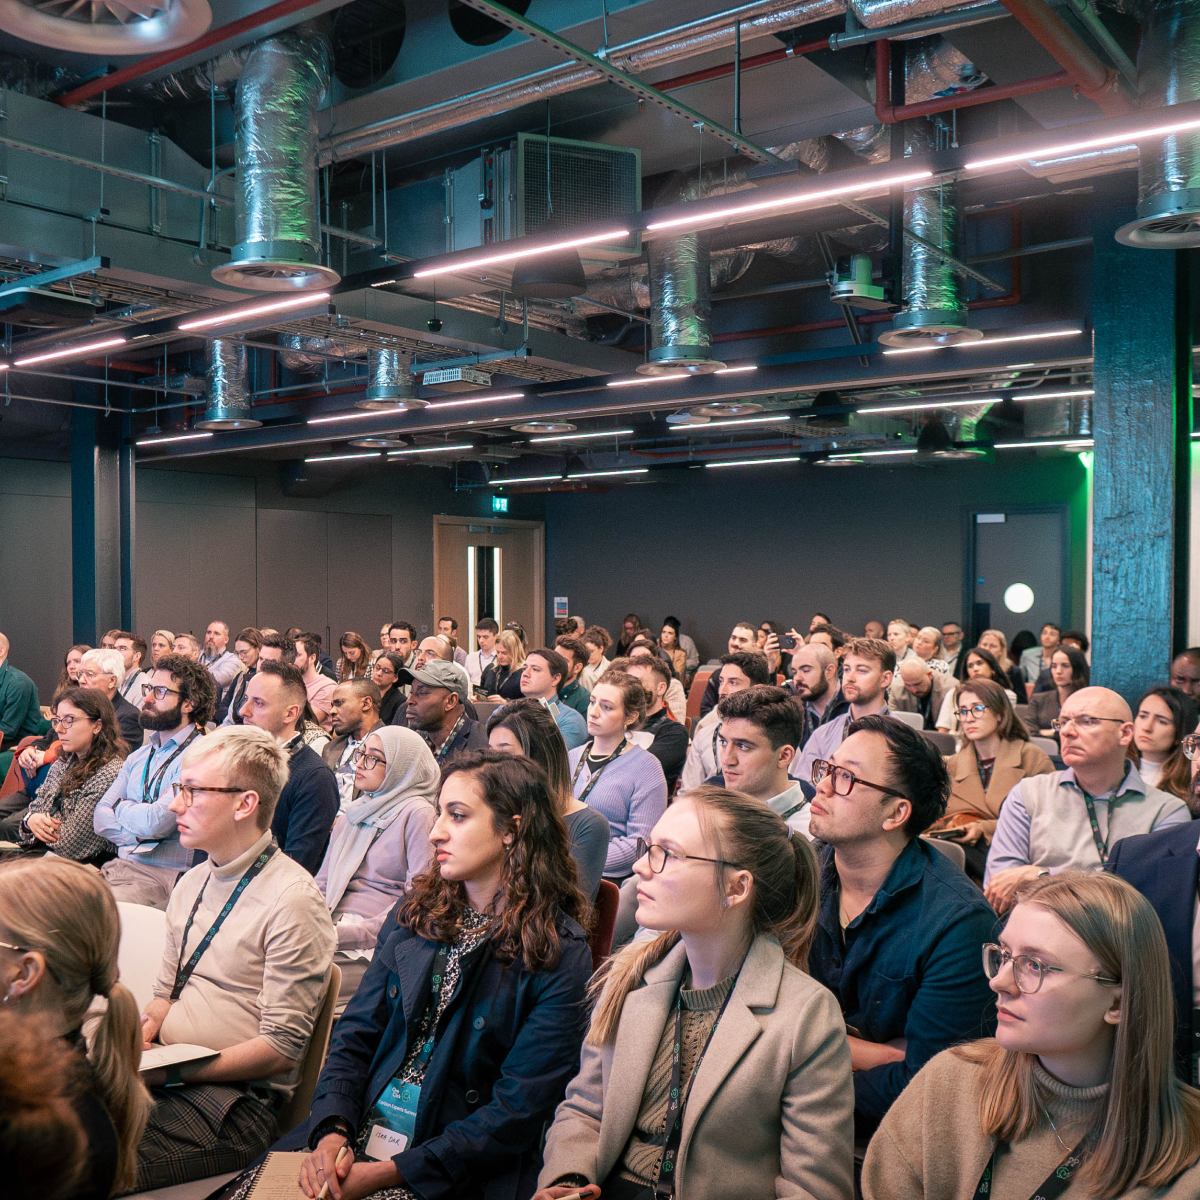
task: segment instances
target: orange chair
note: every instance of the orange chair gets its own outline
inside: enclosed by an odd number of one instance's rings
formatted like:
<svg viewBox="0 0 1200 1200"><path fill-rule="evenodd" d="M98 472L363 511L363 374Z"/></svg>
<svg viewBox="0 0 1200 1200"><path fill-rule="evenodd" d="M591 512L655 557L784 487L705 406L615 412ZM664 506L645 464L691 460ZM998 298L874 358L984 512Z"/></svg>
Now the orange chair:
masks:
<svg viewBox="0 0 1200 1200"><path fill-rule="evenodd" d="M689 733L692 725L700 717L700 708L709 679L713 672L714 668L699 668L696 673L687 694L686 714Z"/></svg>
<svg viewBox="0 0 1200 1200"><path fill-rule="evenodd" d="M600 886L595 902L595 926L588 941L595 971L611 952L620 896L620 889L609 880L601 880Z"/></svg>

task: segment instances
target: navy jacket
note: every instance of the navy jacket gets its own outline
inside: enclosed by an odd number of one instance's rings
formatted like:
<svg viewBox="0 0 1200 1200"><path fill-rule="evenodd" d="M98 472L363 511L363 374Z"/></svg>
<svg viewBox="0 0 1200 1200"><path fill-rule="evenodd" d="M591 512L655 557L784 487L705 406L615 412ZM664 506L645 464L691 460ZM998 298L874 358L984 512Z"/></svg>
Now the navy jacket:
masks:
<svg viewBox="0 0 1200 1200"><path fill-rule="evenodd" d="M810 974L837 995L847 1024L867 1041L883 1043L899 1038L907 1039L906 1059L854 1073L858 1133L870 1133L915 1074L936 1054L954 1044L993 1035L996 1023L995 998L982 969L982 945L992 940L999 920L983 896L962 871L939 852L915 837L900 855L866 910L853 920L843 935L839 918L839 886L832 846L821 847L821 893L817 933L809 960Z"/></svg>
<svg viewBox="0 0 1200 1200"><path fill-rule="evenodd" d="M316 752L306 745L300 745L291 755L288 781L279 798L272 821L271 828L280 847L287 855L313 875L317 873L323 860L332 825L338 814L339 794L335 775Z"/></svg>
<svg viewBox="0 0 1200 1200"><path fill-rule="evenodd" d="M1200 854L1196 851L1200 837L1200 822L1171 826L1152 833L1120 839L1110 851L1106 868L1137 888L1153 906L1162 924L1167 940L1176 1013L1175 1055L1177 1073L1186 1082L1191 1082L1193 983L1193 928L1194 903L1200 878Z"/></svg>
<svg viewBox="0 0 1200 1200"><path fill-rule="evenodd" d="M403 1178L424 1200L527 1200L535 1192L543 1134L577 1069L587 1018L585 988L593 967L585 933L575 921L559 917L562 956L555 970L531 972L518 960L505 966L495 959L486 940L465 956L460 981L438 1024L435 1049L426 1069L418 1107L414 1144L393 1159ZM276 1149L306 1148L310 1131L330 1116L340 1116L356 1129L368 1108L401 1067L408 1050L408 1027L419 1022L428 1005L435 945L388 920L388 938L377 950L360 986L335 1027L333 1043L316 1087L310 1120L285 1137Z"/></svg>

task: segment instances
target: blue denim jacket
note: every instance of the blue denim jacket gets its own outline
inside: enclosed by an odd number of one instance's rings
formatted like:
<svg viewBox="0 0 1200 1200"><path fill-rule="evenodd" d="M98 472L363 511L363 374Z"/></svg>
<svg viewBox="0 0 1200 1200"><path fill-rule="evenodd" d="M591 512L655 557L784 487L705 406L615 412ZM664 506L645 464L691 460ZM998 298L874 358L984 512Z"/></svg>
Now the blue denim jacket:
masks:
<svg viewBox="0 0 1200 1200"><path fill-rule="evenodd" d="M816 936L809 960L810 973L837 995L846 1023L864 1039L881 1044L901 1037L907 1040L906 1059L854 1073L858 1132L870 1133L914 1075L934 1055L954 1044L993 1035L996 1023L995 997L982 970L982 944L993 940L999 921L994 911L964 873L937 850L914 838L899 856L869 906L842 932L839 917L839 883L832 846L821 848L821 896Z"/></svg>

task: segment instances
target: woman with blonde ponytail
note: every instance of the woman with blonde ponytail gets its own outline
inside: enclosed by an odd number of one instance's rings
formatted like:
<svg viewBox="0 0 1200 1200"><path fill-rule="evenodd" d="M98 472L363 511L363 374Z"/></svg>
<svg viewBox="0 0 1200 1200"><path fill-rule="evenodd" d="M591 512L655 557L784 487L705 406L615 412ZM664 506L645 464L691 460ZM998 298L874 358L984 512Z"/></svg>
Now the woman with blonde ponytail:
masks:
<svg viewBox="0 0 1200 1200"><path fill-rule="evenodd" d="M132 994L118 979L119 915L110 889L98 872L75 861L50 856L37 859L19 859L0 864L0 999L9 1009L41 1017L74 1052L82 1081L73 1103L88 1141L87 1164L72 1195L74 1200L101 1200L133 1189L136 1173L136 1150L149 1112L150 1098L138 1075L142 1041L138 1007ZM106 1001L87 1050L81 1031L86 1013L97 995Z"/></svg>
<svg viewBox="0 0 1200 1200"><path fill-rule="evenodd" d="M853 1086L845 1027L835 997L806 974L807 955L815 933L819 888L816 858L804 835L791 835L783 819L754 798L721 788L706 786L684 792L660 818L634 860L640 926L660 932L656 940L635 942L613 957L593 982L596 1004L577 1073L548 1133L536 1200L559 1200L575 1191L588 1200L775 1200L784 1196L818 1200L849 1200L853 1193Z"/></svg>

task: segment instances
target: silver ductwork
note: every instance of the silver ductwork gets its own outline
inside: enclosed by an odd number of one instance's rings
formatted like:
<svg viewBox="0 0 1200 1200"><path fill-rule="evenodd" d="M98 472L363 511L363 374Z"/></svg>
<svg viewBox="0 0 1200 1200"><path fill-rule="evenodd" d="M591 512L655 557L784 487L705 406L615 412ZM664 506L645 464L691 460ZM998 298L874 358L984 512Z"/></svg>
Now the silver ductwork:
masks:
<svg viewBox="0 0 1200 1200"><path fill-rule="evenodd" d="M363 399L357 402L356 406L363 409L407 411L427 407L429 402L417 398L415 381L409 357L394 349L372 347L368 353L368 385Z"/></svg>
<svg viewBox="0 0 1200 1200"><path fill-rule="evenodd" d="M277 334L276 339L279 350L279 359L283 366L294 373L310 375L320 372L325 368L329 348L324 338L298 334Z"/></svg>
<svg viewBox="0 0 1200 1200"><path fill-rule="evenodd" d="M213 277L224 284L255 290L305 290L336 283L340 275L320 263L321 242L317 187L317 111L329 84L330 48L324 36L300 28L256 44L238 82L235 104L235 138L237 169L235 212L237 244L232 249L230 263L213 269Z"/></svg>
<svg viewBox="0 0 1200 1200"><path fill-rule="evenodd" d="M1136 220L1116 231L1116 240L1134 247L1176 249L1200 246L1200 132L1186 131L1140 146L1139 195ZM1154 5L1147 17L1138 54L1139 84L1142 109L1154 109L1200 99L1200 0L1168 0Z"/></svg>
<svg viewBox="0 0 1200 1200"><path fill-rule="evenodd" d="M196 428L204 430L235 430L259 427L263 423L253 417L247 387L247 352L245 344L224 339L214 339L207 344L206 359L206 376L208 392L208 402L203 419L196 422Z"/></svg>
<svg viewBox="0 0 1200 1200"><path fill-rule="evenodd" d="M893 25L939 14L961 7L966 11L974 5L958 5L941 0L849 0L849 8L862 26L872 29Z"/></svg>
<svg viewBox="0 0 1200 1200"><path fill-rule="evenodd" d="M649 247L651 342L647 361L636 368L640 373L653 375L678 372L709 373L725 366L711 358L711 319L710 256L706 234L695 232L653 240Z"/></svg>
<svg viewBox="0 0 1200 1200"><path fill-rule="evenodd" d="M1139 163L1139 151L1136 143L1129 144L1082 152L1049 159L1033 159L1023 163L1023 169L1033 176L1046 179L1056 184L1071 182L1081 179L1112 174L1119 171L1137 167Z"/></svg>
<svg viewBox="0 0 1200 1200"><path fill-rule="evenodd" d="M145 84L140 90L145 97L164 102L191 102L208 98L213 91L223 96L236 84L254 48L254 44L247 44L174 74Z"/></svg>

